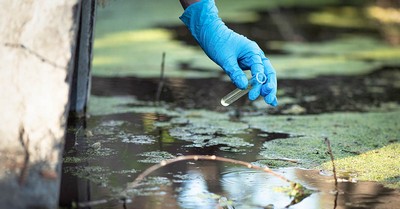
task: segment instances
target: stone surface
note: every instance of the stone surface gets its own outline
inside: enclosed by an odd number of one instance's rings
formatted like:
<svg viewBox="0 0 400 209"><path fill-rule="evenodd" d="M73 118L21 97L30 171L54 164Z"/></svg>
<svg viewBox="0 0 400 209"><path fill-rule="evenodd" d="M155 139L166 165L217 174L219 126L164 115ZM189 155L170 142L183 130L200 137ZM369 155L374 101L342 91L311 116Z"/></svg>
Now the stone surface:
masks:
<svg viewBox="0 0 400 209"><path fill-rule="evenodd" d="M0 0L0 63L0 108L0 208L57 208L59 191L61 154L63 148L63 144L68 107L69 82L71 75L71 57L73 56L78 6L78 0L50 0L34 1L16 0L12 1Z"/></svg>

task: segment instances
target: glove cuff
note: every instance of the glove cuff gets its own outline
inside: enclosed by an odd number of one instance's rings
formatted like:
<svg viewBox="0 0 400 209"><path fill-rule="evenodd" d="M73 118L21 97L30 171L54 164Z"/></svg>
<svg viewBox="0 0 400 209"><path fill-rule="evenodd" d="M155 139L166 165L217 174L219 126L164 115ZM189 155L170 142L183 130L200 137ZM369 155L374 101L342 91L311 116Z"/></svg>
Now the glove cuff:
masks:
<svg viewBox="0 0 400 209"><path fill-rule="evenodd" d="M193 4L186 8L186 9L180 18L181 20L187 27L190 31L192 35L201 46L203 34L205 32L205 28L212 23L216 21L222 21L218 16L218 10L215 4L214 0L202 0Z"/></svg>

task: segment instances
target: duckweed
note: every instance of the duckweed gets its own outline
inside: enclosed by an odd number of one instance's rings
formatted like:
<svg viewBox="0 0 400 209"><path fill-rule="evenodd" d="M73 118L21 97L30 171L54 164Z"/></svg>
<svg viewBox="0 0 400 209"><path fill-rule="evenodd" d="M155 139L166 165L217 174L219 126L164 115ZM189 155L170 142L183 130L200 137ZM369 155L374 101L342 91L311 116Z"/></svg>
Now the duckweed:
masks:
<svg viewBox="0 0 400 209"><path fill-rule="evenodd" d="M159 163L163 160L176 158L175 157L175 156L165 151L151 151L149 152L145 152L138 155L145 158L144 159L140 159L139 162L144 163Z"/></svg>
<svg viewBox="0 0 400 209"><path fill-rule="evenodd" d="M398 142L396 143L390 144L381 148L368 151L359 155L342 158L335 161L336 168L339 172L339 175L344 172L351 172L356 174L356 179L364 181L373 181L384 182L387 186L395 188L400 188L400 181L397 180L400 175L400 162L399 158L400 154L400 143ZM324 162L321 167L324 169L331 169L331 162ZM397 138L397 141L400 141L400 138Z"/></svg>

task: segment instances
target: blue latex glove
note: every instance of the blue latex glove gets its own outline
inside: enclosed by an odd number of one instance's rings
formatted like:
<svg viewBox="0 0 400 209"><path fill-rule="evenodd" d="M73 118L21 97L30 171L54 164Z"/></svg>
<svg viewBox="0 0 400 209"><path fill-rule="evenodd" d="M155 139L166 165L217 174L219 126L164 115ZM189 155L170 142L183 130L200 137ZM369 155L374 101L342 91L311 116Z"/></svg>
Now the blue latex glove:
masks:
<svg viewBox="0 0 400 209"><path fill-rule="evenodd" d="M264 97L265 102L273 106L277 106L278 104L276 96L277 86L276 73L268 58L266 58L263 52L255 42L251 41L245 37L236 33L227 27L218 16L218 11L213 0L203 0L189 6L180 18L189 29L191 33L208 56L224 70L238 88L242 89L246 89L248 85L248 80L243 70L250 69L253 77L258 73L264 73L267 77L267 82L263 84L252 83L252 88L249 92L249 100L256 100L260 95Z"/></svg>

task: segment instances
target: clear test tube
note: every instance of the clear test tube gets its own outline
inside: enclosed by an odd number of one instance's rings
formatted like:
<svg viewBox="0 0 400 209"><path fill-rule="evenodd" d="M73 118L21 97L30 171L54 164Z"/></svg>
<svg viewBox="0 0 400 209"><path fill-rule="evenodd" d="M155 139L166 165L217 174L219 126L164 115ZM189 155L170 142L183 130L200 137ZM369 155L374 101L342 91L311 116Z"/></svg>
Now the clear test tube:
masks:
<svg viewBox="0 0 400 209"><path fill-rule="evenodd" d="M238 88L229 93L221 99L221 105L226 106L228 106L243 96L247 94L250 90L252 86L250 86L253 78L249 80L249 87L243 90ZM260 84L264 84L266 82L267 78L265 74L263 73L257 73L255 77L256 81Z"/></svg>

